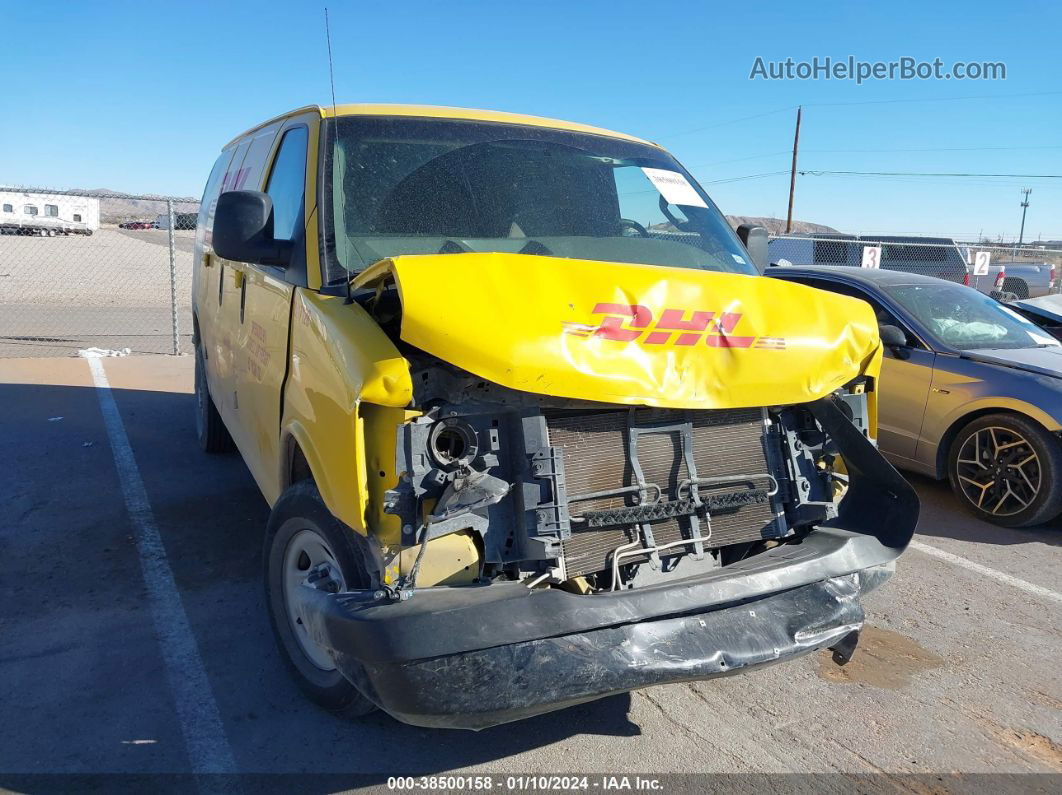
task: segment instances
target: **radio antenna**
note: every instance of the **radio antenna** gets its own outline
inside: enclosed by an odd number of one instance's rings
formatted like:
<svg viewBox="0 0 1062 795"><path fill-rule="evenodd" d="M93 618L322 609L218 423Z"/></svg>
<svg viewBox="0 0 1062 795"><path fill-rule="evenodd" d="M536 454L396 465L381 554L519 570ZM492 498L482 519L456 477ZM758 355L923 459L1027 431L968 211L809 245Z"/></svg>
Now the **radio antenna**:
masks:
<svg viewBox="0 0 1062 795"><path fill-rule="evenodd" d="M330 84L333 108L333 118L335 117L336 103L334 80L333 62L329 20L328 10L325 6L324 11L328 59Z"/></svg>
<svg viewBox="0 0 1062 795"><path fill-rule="evenodd" d="M324 14L326 38L328 56L329 76L332 102L333 116L332 114L333 125L337 120L337 107L334 82L334 73L331 40L329 20L328 8L324 6ZM349 275L345 280L345 288L346 294L344 303L349 304L353 303L353 298L351 286L352 279ZM333 132L333 148L335 145L335 132Z"/></svg>

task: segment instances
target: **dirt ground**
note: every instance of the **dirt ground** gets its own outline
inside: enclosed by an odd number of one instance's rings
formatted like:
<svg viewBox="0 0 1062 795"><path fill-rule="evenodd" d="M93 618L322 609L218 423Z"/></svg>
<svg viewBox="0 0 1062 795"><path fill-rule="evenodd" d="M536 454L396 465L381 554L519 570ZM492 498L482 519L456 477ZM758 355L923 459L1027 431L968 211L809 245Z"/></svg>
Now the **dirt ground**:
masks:
<svg viewBox="0 0 1062 795"><path fill-rule="evenodd" d="M801 774L784 779L786 789L853 791L869 780L899 790L940 791L958 774L1000 774L981 783L984 790L1058 791L1062 781L1062 525L1012 531L983 524L960 512L945 485L914 478L923 505L916 543L899 561L896 577L866 600L870 624L852 663L841 670L824 653L738 676L693 684L656 687L474 734L407 727L380 713L352 722L323 712L303 699L283 668L267 624L260 573L261 540L268 510L239 456L203 456L194 443L191 357L128 357L103 363L190 633L193 655L205 672L206 688L196 698L217 711L223 748L237 773L281 775L285 786L320 791L375 785L386 791L388 776L475 772L498 776L560 772L652 776L682 772L687 789L707 786L694 774ZM148 582L89 366L80 359L0 360L0 445L6 470L0 496L0 639L0 786L28 792L67 788L71 781L44 775L188 773L197 736L187 721L188 705L176 702L162 650L169 642L147 603L157 584ZM730 779L736 790L762 791L767 788Z"/></svg>
<svg viewBox="0 0 1062 795"><path fill-rule="evenodd" d="M105 226L90 236L42 237L0 236L0 357L76 354L78 349L93 346L117 349L128 347L139 353L172 353L172 304L171 299L170 256L167 230L124 230ZM179 335L191 339L191 258L194 231L175 230L174 285Z"/></svg>

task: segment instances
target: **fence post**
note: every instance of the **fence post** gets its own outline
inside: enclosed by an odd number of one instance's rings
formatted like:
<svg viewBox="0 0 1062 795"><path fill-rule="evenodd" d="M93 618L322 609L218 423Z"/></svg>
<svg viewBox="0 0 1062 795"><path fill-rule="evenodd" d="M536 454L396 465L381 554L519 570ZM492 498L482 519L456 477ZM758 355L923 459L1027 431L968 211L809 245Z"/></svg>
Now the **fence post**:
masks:
<svg viewBox="0 0 1062 795"><path fill-rule="evenodd" d="M175 237L175 216L172 200L167 200L168 229L169 263L171 310L172 344L172 353L176 355L180 354L180 345L176 285L176 260Z"/></svg>

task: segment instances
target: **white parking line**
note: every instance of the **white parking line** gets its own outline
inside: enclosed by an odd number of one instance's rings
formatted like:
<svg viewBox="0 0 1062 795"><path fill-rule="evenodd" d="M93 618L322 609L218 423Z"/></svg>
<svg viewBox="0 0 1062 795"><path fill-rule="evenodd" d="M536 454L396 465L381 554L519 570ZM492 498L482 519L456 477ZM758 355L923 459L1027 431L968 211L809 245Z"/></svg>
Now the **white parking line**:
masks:
<svg viewBox="0 0 1062 795"><path fill-rule="evenodd" d="M1062 602L1062 594L1047 588L1034 584L937 548L917 541L911 541L909 546L919 551L991 578L1034 595L1055 601Z"/></svg>
<svg viewBox="0 0 1062 795"><path fill-rule="evenodd" d="M154 625L193 773L235 773L237 769L199 651L171 569L137 464L100 358L87 356L86 360L91 371L127 509L133 528Z"/></svg>

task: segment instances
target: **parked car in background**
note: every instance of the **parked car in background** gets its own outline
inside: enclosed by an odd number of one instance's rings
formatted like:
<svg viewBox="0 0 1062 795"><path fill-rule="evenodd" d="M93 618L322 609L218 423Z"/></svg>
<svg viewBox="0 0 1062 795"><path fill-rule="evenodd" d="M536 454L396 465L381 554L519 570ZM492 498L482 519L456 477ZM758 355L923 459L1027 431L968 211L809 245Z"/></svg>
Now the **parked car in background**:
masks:
<svg viewBox="0 0 1062 795"><path fill-rule="evenodd" d="M120 223L119 228L124 229L135 230L152 229L157 227L156 221L151 220L133 220Z"/></svg>
<svg viewBox="0 0 1062 795"><path fill-rule="evenodd" d="M1020 299L1009 302L1008 306L1020 314L1038 325L1057 339L1062 340L1062 294L1056 293L1035 298Z"/></svg>
<svg viewBox="0 0 1062 795"><path fill-rule="evenodd" d="M1057 269L1055 265L1045 262L1036 263L1020 262L1000 262L989 265L989 278L993 281L1001 276L998 289L1007 293L1012 293L1019 299L1034 298L1050 294L1057 282Z"/></svg>
<svg viewBox="0 0 1062 795"><path fill-rule="evenodd" d="M869 246L880 247L879 269L931 276L962 284L967 282L966 262L953 239L945 238L898 236L863 236L817 233L805 236L785 236L772 239L769 244L770 262L775 263L782 259L793 265L822 265L860 267L863 260L863 248Z"/></svg>
<svg viewBox="0 0 1062 795"><path fill-rule="evenodd" d="M173 216L175 230L193 230L196 228L198 212L175 212ZM170 215L163 213L158 215L154 224L155 228L162 229L169 229L170 221Z"/></svg>
<svg viewBox="0 0 1062 795"><path fill-rule="evenodd" d="M936 478L948 478L962 505L980 518L1004 526L1023 526L1047 522L1062 512L1062 344L1013 310L973 289L918 275L866 269L815 267L773 267L767 275L864 300L875 310L887 351L879 382L878 447L894 465Z"/></svg>

